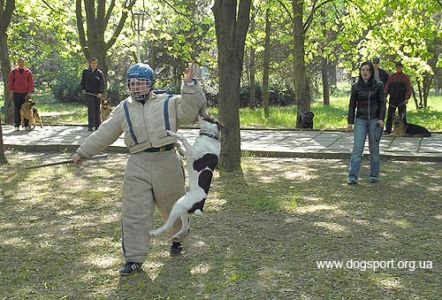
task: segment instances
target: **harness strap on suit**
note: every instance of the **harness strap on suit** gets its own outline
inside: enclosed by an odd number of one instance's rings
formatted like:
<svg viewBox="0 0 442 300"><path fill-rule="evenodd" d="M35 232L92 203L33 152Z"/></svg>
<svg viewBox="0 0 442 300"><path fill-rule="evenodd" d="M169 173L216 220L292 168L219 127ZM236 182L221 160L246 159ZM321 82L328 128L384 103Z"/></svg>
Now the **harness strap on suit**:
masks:
<svg viewBox="0 0 442 300"><path fill-rule="evenodd" d="M135 133L133 129L133 125L131 120L130 117L127 101L125 101L123 105L124 109L125 117L126 118L130 133L133 140L135 144L138 144L138 141L136 137Z"/></svg>

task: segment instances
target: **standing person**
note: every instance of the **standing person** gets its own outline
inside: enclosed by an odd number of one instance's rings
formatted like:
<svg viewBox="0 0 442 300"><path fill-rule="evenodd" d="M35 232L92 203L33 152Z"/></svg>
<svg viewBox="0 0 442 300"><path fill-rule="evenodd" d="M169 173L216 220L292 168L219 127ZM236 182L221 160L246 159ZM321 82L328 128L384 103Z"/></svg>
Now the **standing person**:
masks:
<svg viewBox="0 0 442 300"><path fill-rule="evenodd" d="M380 58L374 58L373 61L374 71L374 75L375 79L382 82L385 87L386 84L389 76L387 72L380 67Z"/></svg>
<svg viewBox="0 0 442 300"><path fill-rule="evenodd" d="M31 70L25 66L25 61L22 57L17 60L17 67L12 70L9 74L8 78L8 82L9 96L13 99L14 107L14 122L15 130L19 130L20 125L21 121L20 116L20 110L22 105L28 97L29 98L34 91L34 82ZM21 125L27 129L29 125L29 120L25 119L24 123L26 123Z"/></svg>
<svg viewBox="0 0 442 300"><path fill-rule="evenodd" d="M398 109L399 116L401 117L406 125L406 106L411 95L412 90L411 83L409 78L403 71L403 64L397 61L396 66L396 73L392 74L388 79L387 83L384 90L385 96L389 95L389 102L387 115L386 128L386 134L390 134L392 129L392 124L396 109Z"/></svg>
<svg viewBox="0 0 442 300"><path fill-rule="evenodd" d="M89 68L84 70L83 70L81 82L80 84L85 95L87 103L88 109L88 130L91 131L95 130L99 127L101 122L100 117L100 110L101 98L104 91L104 78L101 70L98 69L98 60L95 58L91 58L89 61Z"/></svg>
<svg viewBox="0 0 442 300"><path fill-rule="evenodd" d="M207 102L201 87L193 78L192 66L186 69L180 95L155 94L152 89L155 81L154 72L148 64L138 63L129 68L127 78L130 96L119 104L98 130L89 136L72 157L73 163L78 164L85 158L89 158L103 150L112 143L124 132L124 138L130 154L125 172L122 217L122 240L123 252L126 262L120 271L120 275L130 275L140 270L147 257L151 238L147 231L152 230L155 205L159 210L162 218L166 220L174 203L185 193L184 182L184 172L181 161L174 149L176 138L167 135L167 130L176 131L180 125L194 122L199 112L205 109ZM182 241L187 237L188 231L172 240L170 255L179 255L182 250ZM173 234L181 230L181 221L177 220L173 228Z"/></svg>
<svg viewBox="0 0 442 300"><path fill-rule="evenodd" d="M354 141L349 170L348 178L348 184L353 185L358 183L359 173L366 138L368 134L370 156L370 172L369 179L371 183L375 183L379 181L380 162L379 147L380 140L384 124L385 110L385 101L382 83L374 79L374 68L372 62L363 62L359 69L359 80L352 86L349 107L347 132L352 132L354 123Z"/></svg>

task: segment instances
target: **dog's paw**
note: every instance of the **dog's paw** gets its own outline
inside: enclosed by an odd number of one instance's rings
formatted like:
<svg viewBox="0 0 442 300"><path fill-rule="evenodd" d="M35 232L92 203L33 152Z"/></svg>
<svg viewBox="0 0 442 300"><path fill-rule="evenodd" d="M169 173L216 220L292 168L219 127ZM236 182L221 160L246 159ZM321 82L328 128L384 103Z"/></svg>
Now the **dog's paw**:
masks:
<svg viewBox="0 0 442 300"><path fill-rule="evenodd" d="M202 216L203 214L201 210L200 209L196 209L198 210L195 210L193 214L196 216Z"/></svg>

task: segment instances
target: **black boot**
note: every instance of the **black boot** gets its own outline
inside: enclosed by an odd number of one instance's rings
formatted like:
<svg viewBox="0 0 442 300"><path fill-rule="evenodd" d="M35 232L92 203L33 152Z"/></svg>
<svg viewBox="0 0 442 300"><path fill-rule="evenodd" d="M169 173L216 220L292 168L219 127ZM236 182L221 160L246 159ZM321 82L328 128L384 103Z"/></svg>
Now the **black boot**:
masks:
<svg viewBox="0 0 442 300"><path fill-rule="evenodd" d="M170 255L173 256L177 256L181 254L182 250L182 244L179 242L172 242L171 246L170 247Z"/></svg>
<svg viewBox="0 0 442 300"><path fill-rule="evenodd" d="M124 266L119 271L122 276L132 275L133 274L142 270L142 263L132 262L126 262Z"/></svg>

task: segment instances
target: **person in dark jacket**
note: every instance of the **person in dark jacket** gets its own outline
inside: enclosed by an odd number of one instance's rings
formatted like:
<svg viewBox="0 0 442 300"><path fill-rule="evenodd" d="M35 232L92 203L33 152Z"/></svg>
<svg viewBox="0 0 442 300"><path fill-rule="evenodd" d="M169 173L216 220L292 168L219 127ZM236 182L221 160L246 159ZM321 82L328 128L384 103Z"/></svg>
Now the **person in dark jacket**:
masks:
<svg viewBox="0 0 442 300"><path fill-rule="evenodd" d="M383 84L385 86L388 80L389 74L384 70L380 67L380 58L374 58L373 61L374 71L374 75L375 79L381 81Z"/></svg>
<svg viewBox="0 0 442 300"><path fill-rule="evenodd" d="M386 128L386 135L391 133L392 125L393 117L394 119L396 109L398 109L399 115L403 120L406 125L406 106L411 95L412 91L410 80L408 76L403 73L403 67L402 63L398 62L396 64L396 73L392 74L389 78L385 87L384 92L387 97L389 94L389 103L387 115Z"/></svg>
<svg viewBox="0 0 442 300"><path fill-rule="evenodd" d="M104 91L104 78L101 70L98 69L98 60L95 58L91 58L89 61L89 68L84 70L83 70L81 82L80 84L85 95L88 107L88 130L91 131L98 129L101 123L100 116L100 110L101 98Z"/></svg>
<svg viewBox="0 0 442 300"><path fill-rule="evenodd" d="M367 135L369 140L370 160L370 172L369 179L371 183L375 183L379 181L380 162L379 145L384 125L385 109L386 111L383 83L374 79L374 65L370 62L363 62L359 69L359 80L352 86L349 107L347 132L354 132L354 143L350 163L348 178L348 184L353 185L358 183L359 173L365 142Z"/></svg>
<svg viewBox="0 0 442 300"><path fill-rule="evenodd" d="M20 110L23 103L25 102L26 98L30 97L34 90L34 82L31 70L25 67L25 61L22 57L17 60L17 67L10 72L8 76L8 82L9 96L13 99L14 105L14 122L15 130L19 130L20 125L21 121L20 116ZM21 125L27 129L29 120L25 119L24 123L26 123Z"/></svg>

